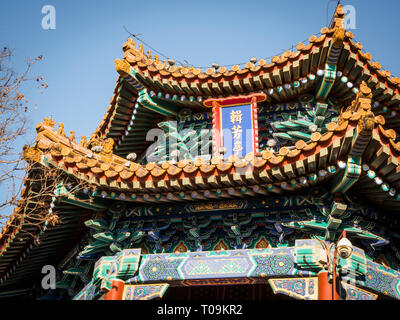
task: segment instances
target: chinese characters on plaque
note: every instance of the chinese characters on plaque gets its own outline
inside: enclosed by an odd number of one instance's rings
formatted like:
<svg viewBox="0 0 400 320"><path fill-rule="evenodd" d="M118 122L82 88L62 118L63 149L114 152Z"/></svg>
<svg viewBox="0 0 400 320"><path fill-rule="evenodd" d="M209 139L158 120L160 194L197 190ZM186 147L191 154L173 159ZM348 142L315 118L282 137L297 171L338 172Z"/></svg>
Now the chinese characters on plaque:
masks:
<svg viewBox="0 0 400 320"><path fill-rule="evenodd" d="M239 154L243 149L241 140L242 134L242 129L241 125L242 121L242 111L240 110L236 111L232 110L230 114L230 120L233 125L232 129L233 141L233 153L238 156Z"/></svg>
<svg viewBox="0 0 400 320"><path fill-rule="evenodd" d="M265 93L252 94L254 95L211 99L206 100L204 104L209 107L213 107L213 154L221 154L221 148L224 159L234 155L242 157L249 153L258 153L258 132L257 109L257 102L265 101Z"/></svg>

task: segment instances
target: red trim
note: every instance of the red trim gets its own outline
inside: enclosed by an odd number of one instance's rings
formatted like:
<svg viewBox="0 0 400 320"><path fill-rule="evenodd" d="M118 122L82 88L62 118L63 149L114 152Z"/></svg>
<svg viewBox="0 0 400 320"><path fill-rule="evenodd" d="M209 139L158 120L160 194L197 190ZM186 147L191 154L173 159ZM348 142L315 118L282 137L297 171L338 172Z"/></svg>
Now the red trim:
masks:
<svg viewBox="0 0 400 320"><path fill-rule="evenodd" d="M253 97L251 101L252 106L251 111L252 109L253 133L253 146L254 154L257 154L259 151L259 147L258 128L258 114L257 101L256 97Z"/></svg>
<svg viewBox="0 0 400 320"><path fill-rule="evenodd" d="M252 93L254 94L243 96L235 96L224 98L213 98L205 100L203 103L206 107L215 107L215 102L219 107L230 106L248 104L252 102L254 97L256 99L256 103L261 102L266 100L266 94L264 93Z"/></svg>
<svg viewBox="0 0 400 320"><path fill-rule="evenodd" d="M213 121L212 119L213 129L212 135L213 143L213 149L212 151L213 155L218 154L219 154L219 148L221 147L222 141L221 143L222 138L221 131L221 111L219 107L217 106L216 102L212 102L213 106Z"/></svg>

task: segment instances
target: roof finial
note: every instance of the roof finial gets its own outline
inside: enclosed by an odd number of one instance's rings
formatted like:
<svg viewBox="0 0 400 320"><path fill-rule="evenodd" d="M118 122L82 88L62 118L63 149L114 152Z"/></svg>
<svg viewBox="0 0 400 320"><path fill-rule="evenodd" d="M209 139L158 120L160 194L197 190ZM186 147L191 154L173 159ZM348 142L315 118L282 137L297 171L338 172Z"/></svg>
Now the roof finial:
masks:
<svg viewBox="0 0 400 320"><path fill-rule="evenodd" d="M84 136L81 136L81 138L80 145L85 147L86 145L86 136L82 135Z"/></svg>
<svg viewBox="0 0 400 320"><path fill-rule="evenodd" d="M337 5L333 19L332 23L330 27L331 29L334 28L344 28L345 13L342 6L341 7L340 0L339 0L337 4Z"/></svg>
<svg viewBox="0 0 400 320"><path fill-rule="evenodd" d="M70 133L70 140L75 143L75 131L71 130Z"/></svg>
<svg viewBox="0 0 400 320"><path fill-rule="evenodd" d="M138 51L143 55L144 53L143 45L141 42L138 47Z"/></svg>
<svg viewBox="0 0 400 320"><path fill-rule="evenodd" d="M58 134L64 136L65 138L64 124L60 122L59 125L58 131L57 132Z"/></svg>

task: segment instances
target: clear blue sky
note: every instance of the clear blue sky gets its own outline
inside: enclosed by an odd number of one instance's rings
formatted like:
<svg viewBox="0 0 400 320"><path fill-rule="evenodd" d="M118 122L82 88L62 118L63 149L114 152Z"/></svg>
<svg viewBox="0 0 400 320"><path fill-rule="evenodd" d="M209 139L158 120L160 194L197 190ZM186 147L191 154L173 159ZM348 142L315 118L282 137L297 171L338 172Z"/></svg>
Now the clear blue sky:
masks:
<svg viewBox="0 0 400 320"><path fill-rule="evenodd" d="M33 70L45 77L49 87L42 95L38 90L29 90L30 101L38 104L37 110L31 109L32 128L45 117L51 114L56 122L64 122L66 131L75 130L78 138L81 134L89 136L103 118L114 88L117 77L113 61L122 56L122 45L127 37L124 26L134 33L140 33L145 41L167 55L181 61L185 59L195 66L209 66L214 62L224 65L243 62L254 56L260 59L272 56L320 31L326 24L327 0L281 0L277 1L267 0L225 0L141 1L116 0L112 1L16 0L0 0L0 43L15 49L14 66L21 71L26 58L44 54L44 61ZM356 30L352 30L356 38L372 56L394 75L400 75L398 24L398 14L400 10L400 1L371 1L354 0L341 2L344 6L348 3L356 8ZM56 10L56 30L42 30L42 6L52 4ZM329 3L329 20L333 13L336 3Z"/></svg>

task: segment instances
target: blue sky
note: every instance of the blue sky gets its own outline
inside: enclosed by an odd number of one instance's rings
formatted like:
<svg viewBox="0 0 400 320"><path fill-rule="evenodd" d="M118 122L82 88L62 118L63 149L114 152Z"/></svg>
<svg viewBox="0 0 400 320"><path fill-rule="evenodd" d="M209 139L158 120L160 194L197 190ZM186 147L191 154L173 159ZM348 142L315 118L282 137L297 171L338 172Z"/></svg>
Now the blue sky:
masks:
<svg viewBox="0 0 400 320"><path fill-rule="evenodd" d="M128 36L123 27L127 27L132 33L141 34L145 41L166 55L181 61L185 59L194 66L209 66L215 61L221 65L245 62L251 57L266 58L281 52L317 33L326 25L328 0L307 0L299 1L289 0L271 1L267 0L225 1L216 0L188 1L140 1L116 0L112 1L0 0L0 43L15 49L14 65L17 70L22 70L26 58L43 54L45 60L36 66L33 71L44 76L50 87L42 94L30 88L27 92L31 102L37 104L37 110L31 107L29 115L33 123L29 138L34 136L34 126L45 117L52 115L56 122L64 122L66 131L75 130L77 137L93 132L105 114L117 77L113 61L122 56L122 45ZM356 30L352 30L356 38L374 58L395 75L400 75L400 63L397 55L399 48L397 31L398 17L400 10L400 1L370 1L352 0L341 3L355 6L356 12ZM56 10L56 30L42 30L42 6L52 4ZM330 19L336 5L332 0L328 6Z"/></svg>

